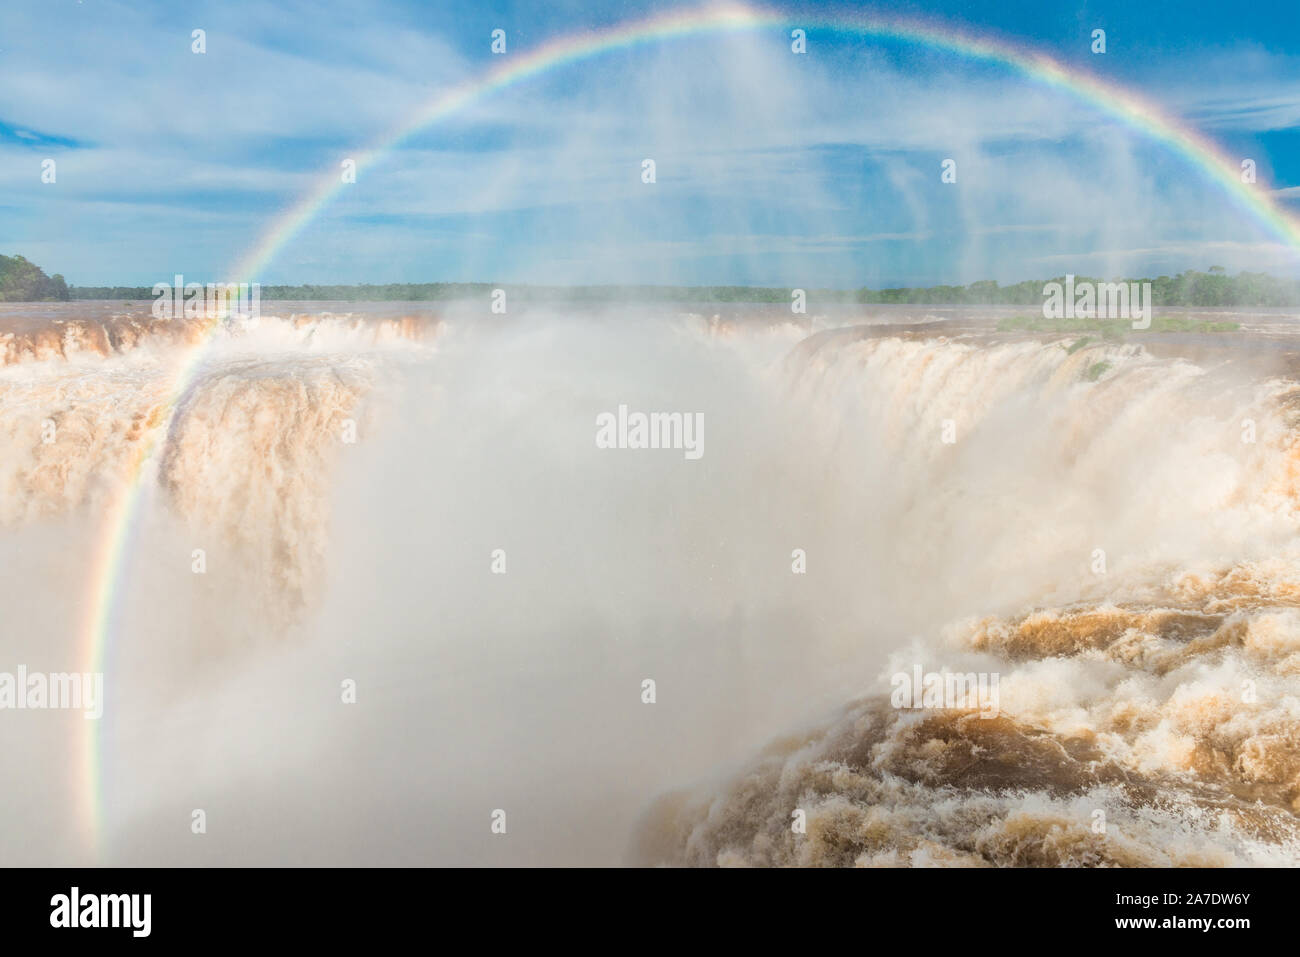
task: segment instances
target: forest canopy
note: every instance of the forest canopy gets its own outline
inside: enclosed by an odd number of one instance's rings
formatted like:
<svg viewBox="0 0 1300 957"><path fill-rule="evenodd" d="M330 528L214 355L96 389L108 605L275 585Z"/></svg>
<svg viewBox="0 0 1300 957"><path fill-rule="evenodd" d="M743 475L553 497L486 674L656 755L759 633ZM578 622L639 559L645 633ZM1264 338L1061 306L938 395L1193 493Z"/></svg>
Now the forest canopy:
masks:
<svg viewBox="0 0 1300 957"><path fill-rule="evenodd" d="M67 301L70 297L69 289L62 275L47 276L42 269L20 255L9 257L0 255L0 302Z"/></svg>
<svg viewBox="0 0 1300 957"><path fill-rule="evenodd" d="M498 285L523 301L568 303L641 302L695 303L710 302L762 303L790 303L792 291L790 287L629 285L547 286L481 282L471 283L436 282L377 285L261 285L260 296L263 301L438 301L488 296ZM1300 306L1300 281L1250 271L1231 276L1218 266L1204 272L1189 270L1176 275L1142 279L1107 279L1079 275L1076 282L1151 282L1153 306L1182 307ZM871 289L806 289L807 299L811 305L832 303L956 305L1042 305L1046 282L1064 282L1064 276L1005 285L988 279L964 285ZM34 298L113 299L148 300L154 297L150 287L74 287L64 291L60 275L48 280L53 290ZM41 271L18 256L14 259L36 275L43 278ZM24 296L7 295L7 281L0 288L0 299L20 299Z"/></svg>

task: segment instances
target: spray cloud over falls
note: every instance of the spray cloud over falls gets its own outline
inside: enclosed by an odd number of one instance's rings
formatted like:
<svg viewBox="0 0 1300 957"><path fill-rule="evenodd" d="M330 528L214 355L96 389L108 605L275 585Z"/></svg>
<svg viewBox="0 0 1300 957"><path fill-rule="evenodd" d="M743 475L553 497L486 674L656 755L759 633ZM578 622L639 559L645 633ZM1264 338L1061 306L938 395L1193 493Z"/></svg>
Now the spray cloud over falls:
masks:
<svg viewBox="0 0 1300 957"><path fill-rule="evenodd" d="M102 515L142 454L145 487L123 569L99 743L102 858L112 862L887 864L1290 864L1297 860L1298 743L1297 384L1285 371L1163 356L1139 345L998 335L979 325L791 323L756 315L710 317L651 310L529 312L492 322L452 309L440 319L359 306L355 315L264 317L256 328L223 330L174 408L166 387L189 334L173 326L129 340L80 334L96 348L20 344L0 383L6 452L3 546L11 622L0 649L6 661L77 669L82 590ZM598 449L595 422L620 406L702 413L708 442L697 462L674 450ZM6 796L27 837L0 845L5 860L82 862L91 852L57 825L86 783L50 777L40 800ZM999 714L891 708L888 675L913 668L1000 674ZM4 725L6 774L31 776L44 763L77 768L81 731L52 714ZM196 849L187 825L194 806L223 823ZM493 808L510 813L510 839L496 840L486 825ZM357 705L340 703L342 680L356 681ZM790 830L792 810L807 812L807 834ZM807 573L791 574L792 550L806 552ZM644 679L658 689L653 706L640 699Z"/></svg>

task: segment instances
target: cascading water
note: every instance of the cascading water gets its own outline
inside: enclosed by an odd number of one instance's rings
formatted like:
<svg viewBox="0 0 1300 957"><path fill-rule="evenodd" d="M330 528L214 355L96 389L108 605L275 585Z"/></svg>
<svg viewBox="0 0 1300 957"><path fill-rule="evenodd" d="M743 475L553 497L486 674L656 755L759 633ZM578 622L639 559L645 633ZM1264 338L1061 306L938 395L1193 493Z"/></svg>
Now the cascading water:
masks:
<svg viewBox="0 0 1300 957"><path fill-rule="evenodd" d="M722 317L647 309L524 312L504 319L448 306L441 317L369 305L331 316L289 309L248 328L159 321L75 303L11 322L0 379L0 556L6 617L0 660L67 671L82 668L102 524L143 455L129 547L119 562L96 782L78 776L85 722L46 712L0 726L0 769L41 783L6 795L0 854L9 863L82 863L96 858L65 822L92 785L103 861L118 863L296 863L1293 864L1300 860L1300 514L1300 384L1275 362L1223 361L1207 334L1181 348L996 332L982 315L936 323L890 311L793 324L755 310ZM998 713L892 708L889 676L917 668L998 674ZM620 407L702 414L704 453L597 447L596 418ZM200 342L204 351L176 397L177 371ZM199 843L187 825L198 806L214 824ZM485 826L496 808L510 814L507 840ZM792 811L806 814L806 834L790 829Z"/></svg>

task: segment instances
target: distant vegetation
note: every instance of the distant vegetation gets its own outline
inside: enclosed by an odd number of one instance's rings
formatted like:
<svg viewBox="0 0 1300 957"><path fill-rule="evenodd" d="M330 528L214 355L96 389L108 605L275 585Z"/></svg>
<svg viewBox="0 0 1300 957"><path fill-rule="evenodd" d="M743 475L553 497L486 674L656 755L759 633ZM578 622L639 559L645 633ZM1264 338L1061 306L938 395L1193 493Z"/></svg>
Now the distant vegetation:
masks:
<svg viewBox="0 0 1300 957"><path fill-rule="evenodd" d="M1162 276L1151 279L1106 279L1099 277L1076 276L1076 284L1084 282L1151 282L1153 305L1167 307L1259 306L1300 306L1300 281L1280 279L1264 273L1243 272L1233 276L1227 275L1221 267L1212 267L1207 273L1190 270L1174 276ZM1064 282L1064 275L1048 280L1034 280L1001 287L996 281L980 281L967 286L944 286L858 291L856 301L866 303L1027 305L1040 306L1044 302L1043 287L1048 282Z"/></svg>
<svg viewBox="0 0 1300 957"><path fill-rule="evenodd" d="M20 255L9 257L0 255L0 301L13 302L54 301L69 300L70 293L63 276L56 274L52 277L47 276L40 268Z"/></svg>
<svg viewBox="0 0 1300 957"><path fill-rule="evenodd" d="M515 300L530 302L599 303L611 302L726 303L791 303L790 287L617 285L613 286L536 286L486 282L367 285L262 285L262 300L339 301L435 301L487 297L499 286L507 289ZM1078 276L1075 281L1104 282L1108 281L1151 282L1153 305L1163 307L1300 306L1300 281L1280 279L1263 273L1244 272L1232 277L1216 266L1207 272L1189 271L1173 276L1123 280ZM1063 275L1050 280L1034 280L1003 286L989 279L964 286L848 290L806 289L809 308L830 304L996 305L1042 306L1045 282L1064 282ZM72 287L69 293L72 299L113 299L152 300L152 287Z"/></svg>
<svg viewBox="0 0 1300 957"><path fill-rule="evenodd" d="M1092 317L1074 318L1045 318L1040 315L1017 315L998 319L997 331L1059 332L1074 333L1081 331L1097 332L1105 339L1119 339L1131 332L1225 332L1236 331L1239 327L1238 323L1230 321L1198 321L1182 316L1154 316L1148 329L1134 329L1130 319L1109 319ZM1085 339L1075 344L1076 348L1090 340Z"/></svg>
<svg viewBox="0 0 1300 957"><path fill-rule="evenodd" d="M480 282L370 285L261 285L261 300L374 302L379 301L439 301L463 299L488 298L496 287L507 289L513 301L583 303L628 302L771 302L790 303L791 289L738 286L696 286L617 285L601 286L545 286ZM72 287L73 299L112 299L149 300L153 298L151 287ZM811 302L857 302L856 292L840 290L807 290Z"/></svg>
<svg viewBox="0 0 1300 957"><path fill-rule="evenodd" d="M1086 381L1095 382L1107 371L1111 368L1111 363L1107 361L1101 361L1091 365L1086 371L1084 377Z"/></svg>

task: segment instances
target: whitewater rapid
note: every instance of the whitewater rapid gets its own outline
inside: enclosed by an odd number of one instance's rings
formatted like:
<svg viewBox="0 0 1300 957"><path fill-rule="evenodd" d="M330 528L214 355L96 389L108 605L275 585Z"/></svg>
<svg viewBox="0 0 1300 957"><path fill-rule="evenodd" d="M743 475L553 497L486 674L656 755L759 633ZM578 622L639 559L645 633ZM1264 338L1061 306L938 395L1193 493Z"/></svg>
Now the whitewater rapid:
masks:
<svg viewBox="0 0 1300 957"><path fill-rule="evenodd" d="M4 795L0 860L10 863L630 863L709 865L1264 865L1300 863L1300 514L1300 386L1286 366L1230 348L1178 350L1065 335L998 334L980 316L952 326L928 316L786 321L776 315L544 312L493 318L469 308L297 307L248 327L160 322L118 306L76 304L1 318L0 598L9 612L0 640L0 671L21 664L71 670L83 662L104 521L130 481L142 482L117 585L95 779L86 768L84 731L58 714L0 714L0 769L31 787ZM708 442L698 462L669 450L598 449L596 419L620 406L701 413ZM999 674L999 713L892 708L889 676L917 668ZM94 788L94 826L68 827L90 788ZM214 826L199 837L188 826L200 806ZM508 811L508 834L490 831L495 809ZM356 682L356 704L339 699L342 682Z"/></svg>

